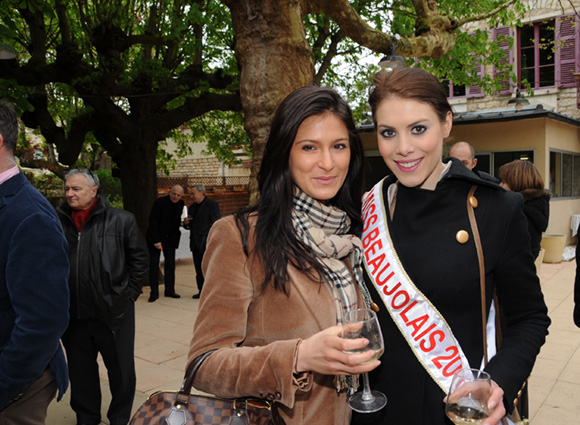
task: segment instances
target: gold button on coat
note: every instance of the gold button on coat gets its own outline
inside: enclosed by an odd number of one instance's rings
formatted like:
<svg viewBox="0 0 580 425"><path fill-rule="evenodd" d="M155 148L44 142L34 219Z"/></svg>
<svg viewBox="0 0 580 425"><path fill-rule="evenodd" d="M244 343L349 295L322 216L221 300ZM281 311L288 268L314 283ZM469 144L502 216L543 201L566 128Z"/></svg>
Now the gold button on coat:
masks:
<svg viewBox="0 0 580 425"><path fill-rule="evenodd" d="M379 312L379 307L376 303L372 302L371 301L370 307L371 305L372 310L376 312Z"/></svg>
<svg viewBox="0 0 580 425"><path fill-rule="evenodd" d="M475 196L471 196L469 199L469 201L470 205L474 208L477 208L478 206L478 201L476 197Z"/></svg>
<svg viewBox="0 0 580 425"><path fill-rule="evenodd" d="M469 236L468 232L464 230L459 230L456 235L456 239L459 243L464 244L469 240Z"/></svg>

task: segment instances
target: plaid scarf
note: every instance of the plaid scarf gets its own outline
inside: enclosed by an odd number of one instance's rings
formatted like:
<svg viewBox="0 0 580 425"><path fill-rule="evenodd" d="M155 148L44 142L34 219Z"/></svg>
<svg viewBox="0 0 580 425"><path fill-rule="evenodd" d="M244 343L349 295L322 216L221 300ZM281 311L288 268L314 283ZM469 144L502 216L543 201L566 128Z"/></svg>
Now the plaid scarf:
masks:
<svg viewBox="0 0 580 425"><path fill-rule="evenodd" d="M364 282L362 271L362 243L358 237L347 233L350 228L350 217L340 209L322 204L296 187L294 195L294 208L292 212L293 223L299 240L314 254L325 270L324 280L332 295L336 308L336 323L341 326L345 312L358 308L356 287L349 269L342 260L348 256L351 264L355 280L367 306L370 306L370 296ZM343 376L336 376L335 383L338 390L349 387L352 389L358 386L357 382Z"/></svg>

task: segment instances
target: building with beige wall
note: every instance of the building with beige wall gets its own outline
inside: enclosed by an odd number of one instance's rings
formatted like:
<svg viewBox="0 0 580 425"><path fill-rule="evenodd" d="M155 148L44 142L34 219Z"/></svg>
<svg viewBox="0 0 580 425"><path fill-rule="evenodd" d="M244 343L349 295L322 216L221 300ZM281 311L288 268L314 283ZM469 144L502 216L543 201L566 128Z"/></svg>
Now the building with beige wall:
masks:
<svg viewBox="0 0 580 425"><path fill-rule="evenodd" d="M524 18L520 27L512 28L488 29L490 37L495 37L498 33L509 34L515 42L510 50L507 42L505 47L517 78L517 83L506 85L502 91L491 96L470 87L453 87L452 82L446 81L450 103L454 111L454 125L444 151L447 155L450 145L457 141L467 141L474 147L478 161L478 168L494 175L500 166L515 159L528 159L534 163L543 177L546 186L553 194L550 204L550 219L546 234L564 235L567 244L573 244L577 242L570 227L573 216L580 213L580 18L575 10L580 11L580 0L562 1L541 0L528 2L531 8ZM375 134L371 126L362 126L363 141L370 166L368 187L387 171L377 149ZM520 89L528 104L518 111L509 101L516 98L516 89ZM481 70L495 77L495 70L491 66ZM537 47L542 43L554 53L550 55L544 54L547 50Z"/></svg>

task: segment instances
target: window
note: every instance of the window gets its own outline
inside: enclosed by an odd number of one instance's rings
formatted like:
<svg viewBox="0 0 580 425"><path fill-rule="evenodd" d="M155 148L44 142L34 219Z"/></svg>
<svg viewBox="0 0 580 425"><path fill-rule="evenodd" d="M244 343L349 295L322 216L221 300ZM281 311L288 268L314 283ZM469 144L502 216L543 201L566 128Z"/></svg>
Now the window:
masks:
<svg viewBox="0 0 580 425"><path fill-rule="evenodd" d="M446 79L442 81L442 83L447 93L447 97L450 98L465 97L466 95L466 86L462 85L453 85L453 84L450 79Z"/></svg>
<svg viewBox="0 0 580 425"><path fill-rule="evenodd" d="M508 27L493 28L494 38L507 53L507 64L514 65L517 58L517 71L518 85L522 88L528 87L535 89L554 87L562 88L575 87L574 72L580 72L580 16L572 15L562 15L555 19L533 23L517 28L517 35ZM514 88L507 72L500 72L497 68L494 72L494 78L502 83L500 94L511 94ZM513 49L509 46L511 37L518 41ZM514 59L514 54L517 50L517 55ZM527 85L521 85L524 80Z"/></svg>
<svg viewBox="0 0 580 425"><path fill-rule="evenodd" d="M557 151L550 151L550 166L549 187L553 197L580 197L580 154Z"/></svg>
<svg viewBox="0 0 580 425"><path fill-rule="evenodd" d="M555 29L555 22L553 21L545 21L521 27L518 31L519 63L519 68L518 83L523 87L529 87L533 89L537 89L547 87L553 87L555 84L555 56L554 51Z"/></svg>
<svg viewBox="0 0 580 425"><path fill-rule="evenodd" d="M532 150L520 150L516 151L508 151L494 152L492 153L493 169L494 170L493 175L497 176L498 169L503 165L512 161L517 160L526 160L535 163L535 152Z"/></svg>

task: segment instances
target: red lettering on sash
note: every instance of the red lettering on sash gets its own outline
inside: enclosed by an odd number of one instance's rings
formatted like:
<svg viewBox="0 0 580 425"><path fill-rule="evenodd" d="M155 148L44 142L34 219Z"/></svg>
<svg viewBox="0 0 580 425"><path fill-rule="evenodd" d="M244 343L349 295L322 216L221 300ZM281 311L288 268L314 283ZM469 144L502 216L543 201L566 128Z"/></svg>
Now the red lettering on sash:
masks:
<svg viewBox="0 0 580 425"><path fill-rule="evenodd" d="M392 295L401 285L401 284L402 283L398 282L393 289L389 290L389 289L386 285L383 289L383 293L388 296Z"/></svg>
<svg viewBox="0 0 580 425"><path fill-rule="evenodd" d="M413 335L415 341L419 341L419 340L433 329L436 325L437 324L433 323L425 330L415 337L415 335ZM428 318L427 314L419 318L415 320L417 320L421 319L423 317ZM416 332L415 330L414 332Z"/></svg>
<svg viewBox="0 0 580 425"><path fill-rule="evenodd" d="M385 267L379 272L375 278L377 285L382 286L386 284L390 278L394 276L394 271L390 271L392 272L383 280L380 278L383 273L390 267L390 263L387 263Z"/></svg>
<svg viewBox="0 0 580 425"><path fill-rule="evenodd" d="M459 351L458 346L450 346L445 349L446 353L447 352L451 354L435 357L432 361L435 366L440 369L443 367L442 373L446 377L452 376L455 371L462 367L461 362L460 356L458 355ZM452 371L450 371L450 367L459 360L460 364ZM442 362L446 361L449 361L444 368Z"/></svg>
<svg viewBox="0 0 580 425"><path fill-rule="evenodd" d="M444 367L443 371L443 375L446 377L451 377L458 370L462 368L461 360L459 356L456 356L453 360ZM459 361L459 365L453 370L451 371L449 370L450 366L456 362Z"/></svg>
<svg viewBox="0 0 580 425"><path fill-rule="evenodd" d="M362 241L363 247L366 249L369 245L374 239L379 236L379 229L377 228L375 228L369 232L369 234L364 237Z"/></svg>
<svg viewBox="0 0 580 425"><path fill-rule="evenodd" d="M401 308L407 304L410 298L408 292L404 290L401 290L394 295L391 301L391 304L394 309L397 310ZM402 303L396 305L395 303L397 299L401 295L402 295L404 300Z"/></svg>
<svg viewBox="0 0 580 425"><path fill-rule="evenodd" d="M366 211L366 210L369 206L374 200L374 191L370 191L366 197L365 197L362 209L363 215Z"/></svg>
<svg viewBox="0 0 580 425"><path fill-rule="evenodd" d="M414 338L416 334L420 329L421 329L428 320L430 318L426 315L423 315L419 317L408 322L406 322L406 325L413 328L414 329L411 334Z"/></svg>
<svg viewBox="0 0 580 425"><path fill-rule="evenodd" d="M380 266L383 262L385 260L386 256L385 254L381 254L381 255L371 260L370 261L367 256L367 260L368 267L372 267L371 274L373 274L374 275L376 271ZM365 252L365 257L366 255L366 250ZM380 242L380 241L381 240L377 241Z"/></svg>
<svg viewBox="0 0 580 425"><path fill-rule="evenodd" d="M365 214L364 217L364 225L363 232L367 231L369 227L377 222L378 218L376 214L371 215L369 218L367 214ZM368 214L372 214L375 210L376 208L374 204L369 208Z"/></svg>
<svg viewBox="0 0 580 425"><path fill-rule="evenodd" d="M382 241L379 239L377 239L364 251L367 262L371 260L370 259L371 254L374 255L376 254L376 249L378 248L379 250L382 249Z"/></svg>
<svg viewBox="0 0 580 425"><path fill-rule="evenodd" d="M414 307L417 303L417 301L414 301L408 305L400 314L401 317L405 323L406 324L407 324L409 320L406 315L412 307Z"/></svg>
<svg viewBox="0 0 580 425"><path fill-rule="evenodd" d="M429 352L433 350L436 346L437 345L437 341L435 341L435 338L438 337L440 343L441 342L445 339L445 333L440 330L436 330L430 334L428 338L429 344L426 343L426 340L421 340L420 345L421 350L425 352Z"/></svg>

